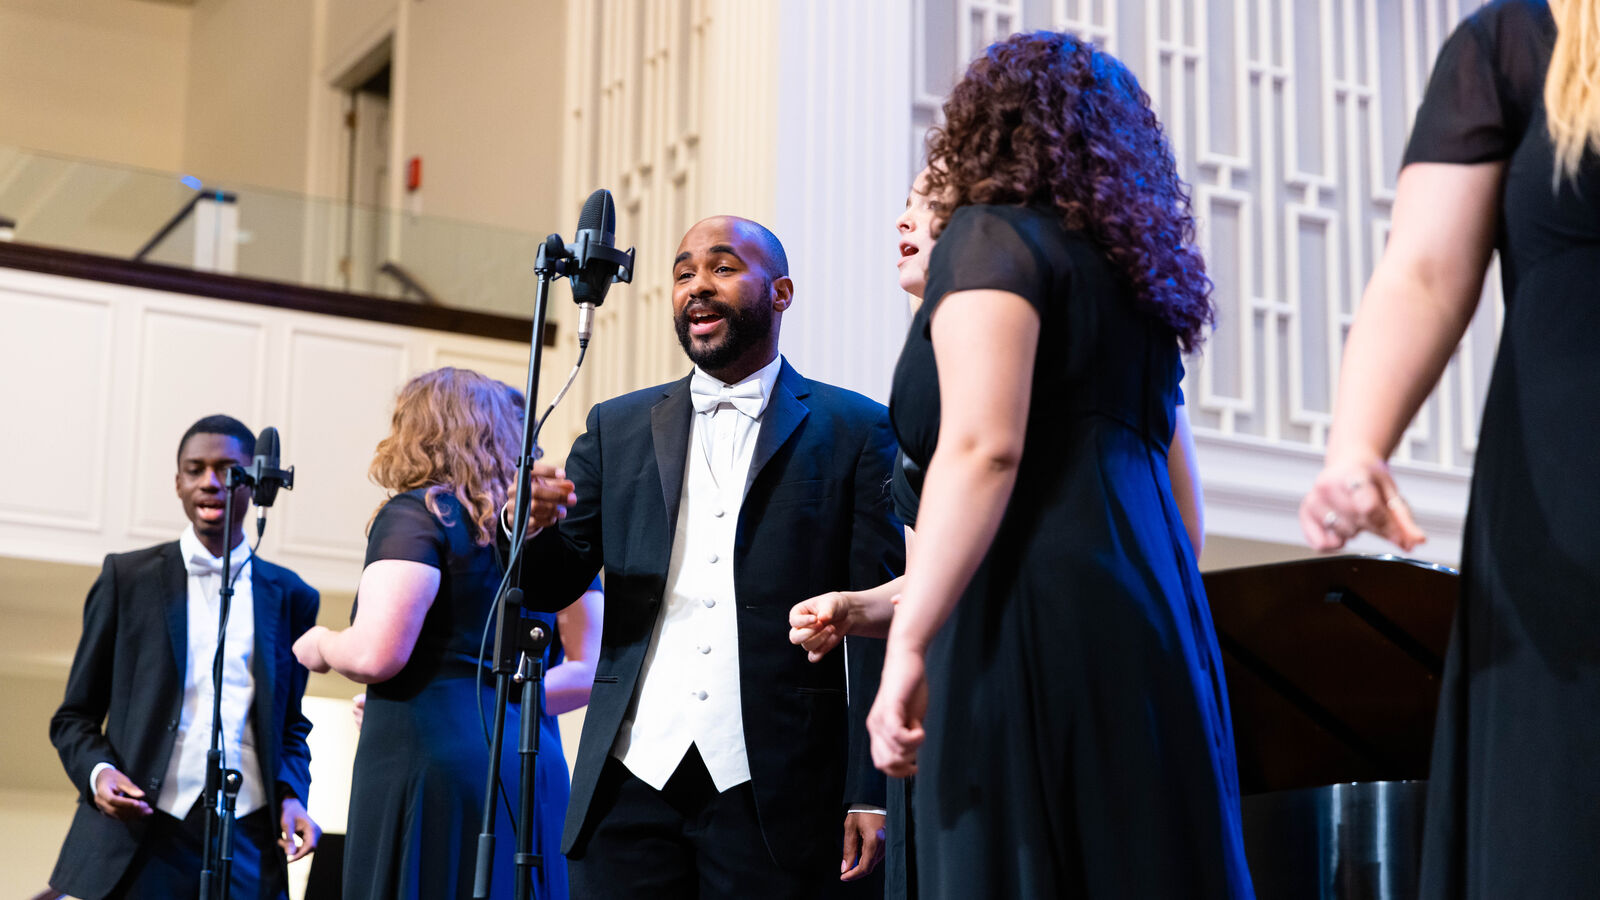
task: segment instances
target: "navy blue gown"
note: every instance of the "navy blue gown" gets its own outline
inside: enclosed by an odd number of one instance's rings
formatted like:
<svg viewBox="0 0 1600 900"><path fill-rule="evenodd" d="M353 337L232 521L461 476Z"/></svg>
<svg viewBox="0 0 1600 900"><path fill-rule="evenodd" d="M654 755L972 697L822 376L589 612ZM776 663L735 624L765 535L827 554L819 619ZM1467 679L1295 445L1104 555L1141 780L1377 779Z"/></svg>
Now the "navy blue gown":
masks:
<svg viewBox="0 0 1600 900"><path fill-rule="evenodd" d="M929 324L948 293L983 288L1014 292L1036 308L1042 321L1023 454L1014 490L992 546L928 654L929 707L913 802L917 891L922 898L1079 897L1241 898L1253 895L1241 838L1237 778L1221 660L1199 574L1168 480L1166 457L1182 371L1175 334L1136 309L1130 291L1089 238L1065 231L1053 213L1022 207L968 206L954 212L931 255L927 300L914 319L894 377L891 416L905 455L925 470L939 437L940 400Z"/></svg>
<svg viewBox="0 0 1600 900"><path fill-rule="evenodd" d="M503 570L494 547L474 544L458 502L447 492L435 496L446 522L426 509L424 488L394 496L377 514L370 530L366 563L392 558L423 563L441 569L441 583L406 666L390 680L370 686L353 770L342 896L375 900L466 900L471 897L488 759L479 704L492 725L494 690L492 677L479 677L478 655L485 625ZM536 769L539 822L534 848L546 862L536 895L541 900L564 900L568 896L566 862L558 847L568 792L568 776L555 719L546 715L541 722L541 748ZM512 898L514 837L504 800L499 803L492 898ZM515 703L509 705L500 765L505 797L518 800L519 762L516 751L520 711Z"/></svg>

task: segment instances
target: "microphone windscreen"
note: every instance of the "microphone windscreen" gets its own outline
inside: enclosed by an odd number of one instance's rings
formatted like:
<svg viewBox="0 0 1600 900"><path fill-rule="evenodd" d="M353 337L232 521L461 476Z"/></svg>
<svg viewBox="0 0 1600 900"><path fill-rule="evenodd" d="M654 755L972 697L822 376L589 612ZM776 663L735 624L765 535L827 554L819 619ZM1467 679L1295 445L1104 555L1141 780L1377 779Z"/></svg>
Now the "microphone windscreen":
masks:
<svg viewBox="0 0 1600 900"><path fill-rule="evenodd" d="M578 231L597 230L608 235L615 234L615 209L612 197L608 190L602 188L595 191L588 197L581 211L578 224Z"/></svg>
<svg viewBox="0 0 1600 900"><path fill-rule="evenodd" d="M275 476L269 475L269 471L279 468L280 442L277 428L269 426L263 429L258 438L253 466L256 483L252 495L252 501L258 509L258 516L263 515L260 511L273 505L281 481Z"/></svg>
<svg viewBox="0 0 1600 900"><path fill-rule="evenodd" d="M269 465L276 467L280 452L279 448L280 444L278 430L274 427L269 426L262 430L257 440L255 456L270 460Z"/></svg>

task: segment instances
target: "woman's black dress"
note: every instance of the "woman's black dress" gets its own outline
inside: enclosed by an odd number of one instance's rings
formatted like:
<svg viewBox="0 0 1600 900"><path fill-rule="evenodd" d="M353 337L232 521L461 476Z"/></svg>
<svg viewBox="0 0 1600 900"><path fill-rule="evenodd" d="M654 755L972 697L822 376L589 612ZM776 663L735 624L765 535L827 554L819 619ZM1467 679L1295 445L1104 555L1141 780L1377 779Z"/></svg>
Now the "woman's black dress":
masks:
<svg viewBox="0 0 1600 900"><path fill-rule="evenodd" d="M1249 897L1252 893L1241 840L1236 769L1221 661L1199 573L1171 490L1166 461L1182 370L1174 334L1137 310L1130 291L1089 238L1065 231L1052 213L1027 208L972 206L954 212L931 255L927 301L914 319L893 381L892 419L906 456L925 469L937 442L941 403L929 323L948 293L987 288L1017 293L1035 307L1042 320L1024 451L1014 490L995 539L970 585L928 653L929 707L914 794L917 887L922 897Z"/></svg>
<svg viewBox="0 0 1600 900"><path fill-rule="evenodd" d="M1576 187L1568 180L1553 189L1554 163L1542 99L1544 78L1557 32L1545 2L1500 0L1463 22L1442 50L1407 147L1406 162L1507 163L1497 239L1506 301L1503 329L1482 419L1463 548L1463 591L1452 634L1436 727L1424 847L1423 896L1435 898L1574 897L1600 894L1600 623L1600 481L1589 467L1600 433L1595 407L1600 383L1600 162L1592 151L1585 156Z"/></svg>
<svg viewBox="0 0 1600 900"><path fill-rule="evenodd" d="M370 686L353 770L344 873L344 898L462 900L471 897L488 757L478 704L492 725L494 691L492 678L485 676L479 686L477 659L484 626L503 572L494 548L474 544L458 501L446 491L435 496L448 525L426 509L423 488L395 496L380 510L370 529L366 565L386 558L419 562L441 569L441 583L407 664L393 679ZM542 720L536 799L541 812L534 852L543 854L545 872L537 897L561 900L567 896L566 861L559 851L560 828L568 796L567 770L553 716ZM512 897L514 837L504 800L499 803L492 897ZM517 705L509 705L500 766L506 796L517 802L519 761L515 751L519 717Z"/></svg>
<svg viewBox="0 0 1600 900"><path fill-rule="evenodd" d="M883 865L884 872L885 900L916 900L919 895L917 891L914 826L912 811L913 778L899 778L889 777L886 788L886 850ZM890 488L896 515L909 530L915 528L923 479L922 470L901 451L897 455Z"/></svg>

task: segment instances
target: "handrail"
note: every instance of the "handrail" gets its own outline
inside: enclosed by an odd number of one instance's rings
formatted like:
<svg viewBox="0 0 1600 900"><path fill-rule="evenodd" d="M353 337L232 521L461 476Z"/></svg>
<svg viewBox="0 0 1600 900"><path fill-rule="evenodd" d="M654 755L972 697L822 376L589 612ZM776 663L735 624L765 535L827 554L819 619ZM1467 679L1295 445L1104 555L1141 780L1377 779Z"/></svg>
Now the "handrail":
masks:
<svg viewBox="0 0 1600 900"><path fill-rule="evenodd" d="M135 261L141 261L189 216L200 200L210 198L220 203L234 203L238 199L236 194L221 190L208 190L202 188L157 231L131 258Z"/></svg>
<svg viewBox="0 0 1600 900"><path fill-rule="evenodd" d="M444 306L436 295L431 291L412 273L397 261L389 260L378 268L378 273L389 276L399 283L402 289L402 300L407 294L415 293L422 304L432 306Z"/></svg>

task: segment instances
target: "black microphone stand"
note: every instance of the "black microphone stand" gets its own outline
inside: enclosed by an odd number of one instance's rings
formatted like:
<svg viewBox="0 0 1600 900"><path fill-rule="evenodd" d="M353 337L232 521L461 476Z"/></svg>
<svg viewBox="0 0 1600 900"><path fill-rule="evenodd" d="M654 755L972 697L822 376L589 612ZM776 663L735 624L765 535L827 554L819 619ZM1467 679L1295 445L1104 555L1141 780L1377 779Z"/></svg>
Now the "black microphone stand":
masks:
<svg viewBox="0 0 1600 900"><path fill-rule="evenodd" d="M551 636L542 623L530 623L522 616L521 559L531 501L531 467L542 454L535 445L535 417L549 286L558 275L564 274L569 255L560 236L552 234L539 247L535 267L537 277L530 361L526 388L522 450L519 459L511 542L511 560L502 595L496 599L493 669L496 681L493 723L483 815L477 847L473 898L483 900L489 897L492 879L501 744L504 737L506 707L512 680L522 684L519 748L521 785L516 837L514 897L518 900L530 899L536 870L543 871L543 857L532 852L535 802L535 774L542 699L543 654Z"/></svg>
<svg viewBox="0 0 1600 900"><path fill-rule="evenodd" d="M221 703L223 674L226 650L225 638L233 593L231 570L234 494L237 487L255 485L255 480L242 466L232 466L225 479L224 521L224 551L222 559L217 645L212 666L213 685L212 718L203 793L204 809L204 852L200 884L200 900L227 900L231 882L232 842L237 794L242 783L242 774L237 770L224 767L221 746ZM220 815L218 811L218 793L222 794Z"/></svg>

